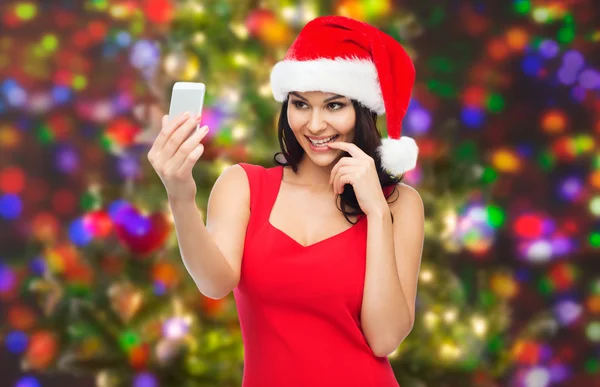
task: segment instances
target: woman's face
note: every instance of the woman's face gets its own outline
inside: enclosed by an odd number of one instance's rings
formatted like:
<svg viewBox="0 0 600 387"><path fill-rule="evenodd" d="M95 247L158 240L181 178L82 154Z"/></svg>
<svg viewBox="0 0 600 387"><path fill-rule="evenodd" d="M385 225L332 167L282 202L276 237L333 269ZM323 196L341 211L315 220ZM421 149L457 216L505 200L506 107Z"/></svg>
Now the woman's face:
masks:
<svg viewBox="0 0 600 387"><path fill-rule="evenodd" d="M350 99L336 94L313 91L315 92L290 92L287 113L288 122L298 141L309 158L316 164L320 166L327 166L336 161L342 151L337 149L330 149L324 144L313 144L310 139L317 141L328 140L333 137L333 141L353 142L356 115L354 107Z"/></svg>

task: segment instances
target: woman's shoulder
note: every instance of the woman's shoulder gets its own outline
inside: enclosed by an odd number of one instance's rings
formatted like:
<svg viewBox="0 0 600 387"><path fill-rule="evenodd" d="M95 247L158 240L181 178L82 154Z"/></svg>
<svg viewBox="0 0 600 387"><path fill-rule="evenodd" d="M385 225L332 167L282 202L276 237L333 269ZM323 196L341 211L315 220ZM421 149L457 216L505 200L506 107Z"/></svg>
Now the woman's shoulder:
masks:
<svg viewBox="0 0 600 387"><path fill-rule="evenodd" d="M244 162L240 162L232 166L238 169L247 176L247 179L251 182L256 181L260 181L271 180L273 176L276 176L276 168L280 168L277 166L273 167L257 164L253 164Z"/></svg>
<svg viewBox="0 0 600 387"><path fill-rule="evenodd" d="M245 169L251 169L264 168L263 166L256 164L249 163L245 162L238 162L237 165L238 165Z"/></svg>
<svg viewBox="0 0 600 387"><path fill-rule="evenodd" d="M409 195L413 197L417 196L421 197L420 196L417 190L413 187L403 182L399 182L396 186L400 193L404 195Z"/></svg>
<svg viewBox="0 0 600 387"><path fill-rule="evenodd" d="M395 184L387 185L383 186L383 189L391 191L395 189L399 192L403 192L412 191L416 192L418 195L418 193L415 188L403 182L399 182Z"/></svg>
<svg viewBox="0 0 600 387"><path fill-rule="evenodd" d="M390 205L390 209L394 212L399 211L403 211L406 207L419 208L423 208L423 202L421 197L418 191L414 187L402 182L400 182L395 185L389 186L396 189L397 193L395 199Z"/></svg>

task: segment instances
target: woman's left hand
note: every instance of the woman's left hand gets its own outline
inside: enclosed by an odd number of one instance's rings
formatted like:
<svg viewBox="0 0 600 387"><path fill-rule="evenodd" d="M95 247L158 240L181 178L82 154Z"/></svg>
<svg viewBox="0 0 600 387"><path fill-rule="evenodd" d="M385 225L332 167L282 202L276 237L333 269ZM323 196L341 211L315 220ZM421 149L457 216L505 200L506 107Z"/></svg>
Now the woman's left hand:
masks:
<svg viewBox="0 0 600 387"><path fill-rule="evenodd" d="M362 210L367 216L370 214L383 211L388 211L389 207L382 190L374 160L357 146L353 143L341 142L333 142L326 145L331 148L340 149L349 153L352 157L342 157L332 169L329 183L333 185L334 192L340 194L343 192L345 184L352 184L357 200Z"/></svg>

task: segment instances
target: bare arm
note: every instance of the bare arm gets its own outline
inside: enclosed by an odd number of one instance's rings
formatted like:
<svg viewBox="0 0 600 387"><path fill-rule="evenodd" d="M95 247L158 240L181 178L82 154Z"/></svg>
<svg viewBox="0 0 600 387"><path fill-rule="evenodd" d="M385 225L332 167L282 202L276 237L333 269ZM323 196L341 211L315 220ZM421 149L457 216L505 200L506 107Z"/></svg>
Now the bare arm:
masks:
<svg viewBox="0 0 600 387"><path fill-rule="evenodd" d="M424 233L424 211L421 197L414 188L402 183L398 185L399 197L395 202L368 217L367 255L366 279L361 312L361 321L366 338L375 355L382 357L387 356L396 350L413 328L415 316L415 303L422 252ZM392 224L390 209L394 215L394 223Z"/></svg>
<svg viewBox="0 0 600 387"><path fill-rule="evenodd" d="M241 264L245 235L249 217L249 184L245 172L241 166L233 165L224 170L215 183L211 192L208 203L206 227L203 221L202 215L195 202L191 201L169 201L173 213L175 226L181 255L185 266L202 294L213 299L219 299L228 295L239 283Z"/></svg>

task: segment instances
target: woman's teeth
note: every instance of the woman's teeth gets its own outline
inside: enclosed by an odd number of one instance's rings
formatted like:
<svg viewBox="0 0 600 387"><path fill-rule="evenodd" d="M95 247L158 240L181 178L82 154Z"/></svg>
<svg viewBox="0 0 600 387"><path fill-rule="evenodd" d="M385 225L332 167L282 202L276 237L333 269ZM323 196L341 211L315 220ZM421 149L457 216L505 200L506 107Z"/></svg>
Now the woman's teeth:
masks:
<svg viewBox="0 0 600 387"><path fill-rule="evenodd" d="M335 135L330 137L329 138L317 141L313 140L309 138L309 141L316 147L325 147L327 143L332 141L336 139L339 135Z"/></svg>

